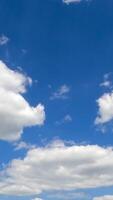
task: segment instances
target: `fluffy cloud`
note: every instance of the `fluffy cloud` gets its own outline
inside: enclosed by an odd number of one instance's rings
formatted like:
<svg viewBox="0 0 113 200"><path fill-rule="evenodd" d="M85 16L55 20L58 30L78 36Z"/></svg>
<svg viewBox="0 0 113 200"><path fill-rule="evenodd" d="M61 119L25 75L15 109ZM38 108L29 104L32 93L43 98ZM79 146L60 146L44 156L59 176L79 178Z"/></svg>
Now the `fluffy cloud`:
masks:
<svg viewBox="0 0 113 200"><path fill-rule="evenodd" d="M66 99L69 97L67 96L70 91L70 87L68 85L64 84L65 85L60 86L60 88L58 88L56 92L55 92L51 95L50 100L59 99Z"/></svg>
<svg viewBox="0 0 113 200"><path fill-rule="evenodd" d="M95 124L101 124L111 121L113 118L113 92L109 93L106 93L97 100L98 106L99 108L98 115L95 121Z"/></svg>
<svg viewBox="0 0 113 200"><path fill-rule="evenodd" d="M10 69L1 61L0 62L0 139L10 141L18 140L23 132L24 127L29 127L35 125L39 125L43 124L45 117L44 107L40 104L35 107L30 106L29 104L22 95L22 94L26 92L26 85L31 84L32 82L31 78L28 77L21 73Z"/></svg>
<svg viewBox="0 0 113 200"><path fill-rule="evenodd" d="M96 197L92 200L113 200L113 196L109 195L106 196L98 197Z"/></svg>
<svg viewBox="0 0 113 200"><path fill-rule="evenodd" d="M32 149L28 151L24 159L14 159L5 169L0 172L0 194L11 195L37 195L45 191L47 192L57 190L64 190L66 191L85 188L91 188L105 186L109 186L113 185L113 148L105 148L95 145L89 145L85 146L83 145L79 146L75 145L71 146L67 146L65 145L58 146L55 145Z"/></svg>

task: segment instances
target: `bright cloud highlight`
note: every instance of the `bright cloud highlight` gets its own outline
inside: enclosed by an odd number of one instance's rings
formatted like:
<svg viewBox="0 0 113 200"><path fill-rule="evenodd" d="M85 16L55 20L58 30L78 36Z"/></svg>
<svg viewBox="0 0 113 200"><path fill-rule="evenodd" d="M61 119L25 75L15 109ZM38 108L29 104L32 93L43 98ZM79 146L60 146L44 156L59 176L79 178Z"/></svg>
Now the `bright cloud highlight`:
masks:
<svg viewBox="0 0 113 200"><path fill-rule="evenodd" d="M20 139L21 135L23 132L24 127L28 127L36 125L41 125L44 123L45 117L44 106L40 104L39 104L35 107L30 106L29 104L22 95L22 94L26 92L26 85L31 84L32 82L31 78L28 77L21 73L10 69L1 61L0 62L0 138L1 140L14 141Z"/></svg>
<svg viewBox="0 0 113 200"><path fill-rule="evenodd" d="M111 121L113 118L113 92L109 93L106 93L97 100L97 103L99 108L98 112L98 116L96 117L95 124L101 124Z"/></svg>

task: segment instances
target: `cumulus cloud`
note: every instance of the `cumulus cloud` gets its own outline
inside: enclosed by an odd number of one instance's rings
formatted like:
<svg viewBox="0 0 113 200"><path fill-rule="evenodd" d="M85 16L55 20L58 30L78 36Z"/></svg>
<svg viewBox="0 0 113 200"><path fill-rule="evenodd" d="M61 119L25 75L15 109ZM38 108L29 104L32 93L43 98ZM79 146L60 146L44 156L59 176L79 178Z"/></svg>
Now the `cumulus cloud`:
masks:
<svg viewBox="0 0 113 200"><path fill-rule="evenodd" d="M106 196L96 197L92 199L94 200L113 200L113 196L111 195L107 195Z"/></svg>
<svg viewBox="0 0 113 200"><path fill-rule="evenodd" d="M36 125L40 125L43 124L45 117L44 106L40 104L39 104L35 107L30 106L29 104L22 95L22 94L26 92L26 87L27 85L32 83L32 79L19 72L9 69L1 60L0 63L0 139L10 141L18 140L23 132L24 127L28 127Z"/></svg>
<svg viewBox="0 0 113 200"><path fill-rule="evenodd" d="M45 191L47 192L57 190L64 190L66 191L85 188L92 188L105 186L109 186L113 185L113 149L109 147L110 148L104 148L97 145L86 145L88 146L83 145L79 146L75 145L71 146L66 146L65 144L57 147L56 145L45 147L32 149L28 151L24 159L15 159L4 169L0 173L0 194L11 195L37 195Z"/></svg>
<svg viewBox="0 0 113 200"><path fill-rule="evenodd" d="M7 36L3 35L1 36L0 37L0 46L6 45L9 41L9 38Z"/></svg>
<svg viewBox="0 0 113 200"><path fill-rule="evenodd" d="M95 124L101 124L111 121L113 118L113 92L109 93L106 93L100 97L97 101L98 106L99 108L98 112L98 116L96 117Z"/></svg>
<svg viewBox="0 0 113 200"><path fill-rule="evenodd" d="M56 90L58 91L56 91L51 95L50 100L59 99L66 99L69 97L67 96L70 91L70 87L67 85L65 84L61 86Z"/></svg>

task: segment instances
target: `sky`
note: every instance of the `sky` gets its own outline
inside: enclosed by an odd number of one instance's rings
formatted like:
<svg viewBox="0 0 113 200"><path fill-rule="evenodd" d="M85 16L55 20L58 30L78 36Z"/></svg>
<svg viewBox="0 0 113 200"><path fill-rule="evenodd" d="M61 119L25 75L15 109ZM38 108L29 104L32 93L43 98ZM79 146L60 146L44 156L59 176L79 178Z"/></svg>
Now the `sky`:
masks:
<svg viewBox="0 0 113 200"><path fill-rule="evenodd" d="M113 0L32 0L1 0L0 3L0 200L105 200L113 200Z"/></svg>

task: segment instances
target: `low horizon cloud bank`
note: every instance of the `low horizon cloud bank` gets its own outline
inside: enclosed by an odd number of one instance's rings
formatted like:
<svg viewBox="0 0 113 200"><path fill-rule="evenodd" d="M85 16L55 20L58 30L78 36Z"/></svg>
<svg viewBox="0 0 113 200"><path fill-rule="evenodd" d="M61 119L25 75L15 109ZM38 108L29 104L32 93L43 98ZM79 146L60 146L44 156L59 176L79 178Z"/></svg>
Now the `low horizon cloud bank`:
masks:
<svg viewBox="0 0 113 200"><path fill-rule="evenodd" d="M51 144L52 145L40 148L35 148L28 151L24 159L14 159L7 165L5 169L0 172L0 194L11 195L35 195L40 194L45 191L64 190L71 190L89 188L95 188L105 186L113 186L113 148L107 148L101 147L97 145L83 145L79 146L77 145L67 146L64 144L55 146Z"/></svg>

